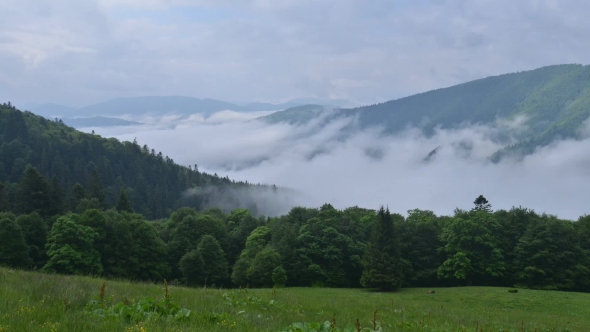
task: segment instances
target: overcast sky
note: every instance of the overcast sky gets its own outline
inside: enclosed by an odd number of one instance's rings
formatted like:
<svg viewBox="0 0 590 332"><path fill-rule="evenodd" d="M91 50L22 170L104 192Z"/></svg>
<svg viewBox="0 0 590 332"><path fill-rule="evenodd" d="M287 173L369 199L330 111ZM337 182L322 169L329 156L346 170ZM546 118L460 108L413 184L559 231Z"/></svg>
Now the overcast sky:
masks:
<svg viewBox="0 0 590 332"><path fill-rule="evenodd" d="M447 1L407 0L390 1L382 0L238 0L127 0L67 1L1 0L0 8L0 100L16 103L59 103L72 106L80 106L116 97L152 95L180 95L236 101L280 101L300 97L343 98L360 104L373 103L488 76L563 63L586 63L590 49L589 0L451 0Z"/></svg>

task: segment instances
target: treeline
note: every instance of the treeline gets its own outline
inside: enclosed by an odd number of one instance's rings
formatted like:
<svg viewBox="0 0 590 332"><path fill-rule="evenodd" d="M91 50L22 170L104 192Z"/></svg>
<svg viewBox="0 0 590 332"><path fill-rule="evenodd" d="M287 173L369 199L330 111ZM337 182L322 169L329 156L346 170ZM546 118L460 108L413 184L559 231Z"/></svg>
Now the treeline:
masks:
<svg viewBox="0 0 590 332"><path fill-rule="evenodd" d="M277 217L254 217L249 210L237 209L228 214L215 207L201 211L185 207L174 212L166 219L148 221L140 214L133 213L125 195L121 194L115 208L107 210L93 207L77 213L66 213L55 218L43 217L43 211L27 211L16 215L10 212L0 213L0 265L65 274L99 275L107 277L159 281L164 278L174 283L192 286L229 287L313 286L322 287L366 287L394 290L400 287L418 287L472 285L506 286L590 292L590 216L584 216L574 222L520 207L494 211L483 196L477 197L473 210L456 210L453 216L438 216L427 210L411 210L406 217L381 208L377 211L354 207L338 210L327 203L320 208L293 208L288 214Z"/></svg>
<svg viewBox="0 0 590 332"><path fill-rule="evenodd" d="M86 134L67 126L60 120L52 121L28 112L21 112L9 103L0 104L0 180L8 194L11 210L18 211L17 200L19 185L25 171L31 166L53 184L53 190L59 190L63 199L67 201L80 194L79 184L92 192L100 180L104 197L98 197L100 205L112 207L116 202L122 188L124 189L134 210L151 219L167 217L175 210L183 206L189 206L202 209L213 204L210 195L204 194L206 188L215 188L215 192L221 195L228 192L224 197L233 205L256 209L254 204L239 201L239 197L232 197L230 193L232 188L242 188L252 186L246 182L236 182L229 179L200 172L197 165L186 167L178 165L170 158L145 145L141 146L136 142L121 142L114 138L107 139L95 134ZM77 211L77 206L67 206L72 211ZM192 195L186 195L188 189Z"/></svg>

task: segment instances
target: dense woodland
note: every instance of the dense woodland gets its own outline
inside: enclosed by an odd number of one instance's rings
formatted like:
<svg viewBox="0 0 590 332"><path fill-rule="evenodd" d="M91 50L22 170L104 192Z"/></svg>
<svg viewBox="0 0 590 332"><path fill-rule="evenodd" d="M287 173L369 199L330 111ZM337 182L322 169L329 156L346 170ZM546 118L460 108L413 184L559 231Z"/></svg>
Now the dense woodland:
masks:
<svg viewBox="0 0 590 332"><path fill-rule="evenodd" d="M386 291L406 287L474 285L510 286L590 292L590 216L583 216L574 222L520 207L494 211L484 196L477 197L471 210L456 210L452 216L438 216L427 210L407 210L407 218L382 207L378 211L354 207L338 210L327 203L319 208L294 208L286 215L275 217L260 216L246 209L236 209L227 213L218 208L182 207L182 191L189 187L211 183L218 185L244 185L176 165L172 160L135 144L78 132L60 123L15 110L10 104L0 108L1 143L0 226L0 265L63 274L98 275L113 278L158 281L162 279L191 286L228 287L314 286L323 287L370 287Z"/></svg>
<svg viewBox="0 0 590 332"><path fill-rule="evenodd" d="M30 165L45 177L53 193L53 199L62 199L66 210L79 211L78 205L101 207L114 205L122 189L124 189L133 209L150 219L166 217L173 211L183 206L190 206L200 209L212 204L208 195L204 194L206 188L215 188L220 195L232 188L251 187L248 183L238 182L199 171L197 165L186 167L178 165L169 157L157 152L145 145L141 146L136 142L122 142L113 138L107 139L97 135L83 133L65 125L60 121L49 120L29 112L21 112L8 103L0 105L0 181L10 197L9 203L13 209L19 209L17 200L19 187L22 176ZM234 205L257 209L247 202L238 202L239 197L232 197L229 192L225 197L226 200L235 200ZM191 188L191 195L184 194Z"/></svg>

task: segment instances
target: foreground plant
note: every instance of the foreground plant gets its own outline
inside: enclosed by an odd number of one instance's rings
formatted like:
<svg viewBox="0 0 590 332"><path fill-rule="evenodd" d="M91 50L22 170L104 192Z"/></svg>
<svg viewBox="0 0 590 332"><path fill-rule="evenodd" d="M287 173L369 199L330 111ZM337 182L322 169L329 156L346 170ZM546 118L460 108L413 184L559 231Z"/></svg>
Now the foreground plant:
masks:
<svg viewBox="0 0 590 332"><path fill-rule="evenodd" d="M131 301L126 298L121 302L107 306L105 302L105 294L106 282L102 282L99 295L96 299L90 301L86 306L86 311L93 315L100 317L113 317L136 323L143 321L163 319L170 320L175 320L179 321L188 319L192 312L185 308L181 308L179 304L175 303L173 299L170 295L168 285L166 280L164 280L164 289L165 293L163 298L156 300L151 297L145 297L136 301Z"/></svg>

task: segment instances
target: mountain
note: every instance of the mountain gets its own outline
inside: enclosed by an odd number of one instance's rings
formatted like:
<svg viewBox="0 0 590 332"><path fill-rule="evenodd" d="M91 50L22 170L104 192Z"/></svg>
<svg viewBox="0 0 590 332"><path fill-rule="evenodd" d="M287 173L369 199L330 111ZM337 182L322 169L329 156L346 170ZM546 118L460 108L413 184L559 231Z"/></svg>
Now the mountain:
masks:
<svg viewBox="0 0 590 332"><path fill-rule="evenodd" d="M74 200L95 198L105 206L112 207L120 196L120 190L124 189L133 209L149 218L167 217L173 210L183 206L189 206L201 209L211 206L218 206L228 210L239 207L253 209L253 213L275 214L279 212L280 203L289 199L287 189L238 182L199 171L197 165L186 167L176 164L171 158L135 142L121 142L114 138L107 138L78 131L59 121L53 121L26 111L22 112L9 104L0 104L0 191L7 189L12 207L18 211L16 200L23 185L23 177L30 164L48 181L55 176L57 182L52 184L53 192L60 192L58 199L66 202L66 207L74 211L79 201ZM86 188L76 187L77 182ZM95 204L88 200L85 204Z"/></svg>
<svg viewBox="0 0 590 332"><path fill-rule="evenodd" d="M126 114L133 115L173 113L187 115L197 113L208 115L221 111L230 110L239 112L262 111L275 111L310 103L310 100L323 104L333 104L342 105L346 102L342 100L306 99L298 99L279 104L267 103L253 103L237 104L208 98L202 99L190 97L176 96L143 96L145 97L119 98L79 108L74 108L61 105L49 104L34 105L28 108L33 113L47 117L78 117L120 115Z"/></svg>
<svg viewBox="0 0 590 332"><path fill-rule="evenodd" d="M537 147L545 145L557 138L578 138L581 125L590 115L590 66L576 65L555 65L527 71L485 78L446 88L430 91L407 97L378 104L348 109L342 108L334 110L339 116L357 116L360 128L382 126L385 133L394 134L409 126L421 127L426 135L431 134L437 126L446 129L456 128L463 124L478 124L493 125L500 119L510 120L523 119L523 126L518 142L496 153L491 158L496 161L508 154L530 154ZM297 123L311 120L309 109L288 109L263 118L264 121ZM315 117L323 113L315 110Z"/></svg>
<svg viewBox="0 0 590 332"><path fill-rule="evenodd" d="M125 126L136 125L142 124L138 122L124 120L122 119L105 117L97 116L81 118L62 118L61 120L67 125L74 128L97 127Z"/></svg>

